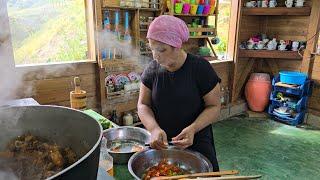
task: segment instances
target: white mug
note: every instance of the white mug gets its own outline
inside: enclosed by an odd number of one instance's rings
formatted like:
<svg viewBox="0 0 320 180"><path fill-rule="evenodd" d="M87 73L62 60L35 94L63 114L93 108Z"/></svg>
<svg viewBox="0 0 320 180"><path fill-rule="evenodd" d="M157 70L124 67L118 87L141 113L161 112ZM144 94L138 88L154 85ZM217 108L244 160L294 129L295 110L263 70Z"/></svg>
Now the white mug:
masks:
<svg viewBox="0 0 320 180"><path fill-rule="evenodd" d="M263 0L262 3L262 7L268 7L268 1L267 0Z"/></svg>
<svg viewBox="0 0 320 180"><path fill-rule="evenodd" d="M248 2L244 5L247 7L255 7L256 5L256 1L249 1L251 2Z"/></svg>
<svg viewBox="0 0 320 180"><path fill-rule="evenodd" d="M260 50L264 48L264 44L260 44L260 42L257 46L258 49Z"/></svg>
<svg viewBox="0 0 320 180"><path fill-rule="evenodd" d="M253 46L253 44L248 44L247 47L249 49L253 49L254 44Z"/></svg>
<svg viewBox="0 0 320 180"><path fill-rule="evenodd" d="M277 2L275 0L271 0L269 3L269 7L272 8L276 7L277 6Z"/></svg>
<svg viewBox="0 0 320 180"><path fill-rule="evenodd" d="M303 7L304 5L304 0L299 0L301 1L296 1L295 6L296 7Z"/></svg>
<svg viewBox="0 0 320 180"><path fill-rule="evenodd" d="M292 51L297 51L299 46L299 42L297 41L293 41L292 44Z"/></svg>
<svg viewBox="0 0 320 180"><path fill-rule="evenodd" d="M282 51L286 50L286 45L284 44L282 44L278 46L278 48L281 52Z"/></svg>
<svg viewBox="0 0 320 180"><path fill-rule="evenodd" d="M287 8L291 8L293 5L293 0L288 0L284 2L286 3L285 4Z"/></svg>

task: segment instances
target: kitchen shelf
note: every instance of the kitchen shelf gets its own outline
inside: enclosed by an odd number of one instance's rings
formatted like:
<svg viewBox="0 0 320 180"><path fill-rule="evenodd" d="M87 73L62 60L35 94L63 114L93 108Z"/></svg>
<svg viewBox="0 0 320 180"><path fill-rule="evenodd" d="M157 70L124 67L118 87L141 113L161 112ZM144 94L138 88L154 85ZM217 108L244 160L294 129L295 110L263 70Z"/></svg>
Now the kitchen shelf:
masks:
<svg viewBox="0 0 320 180"><path fill-rule="evenodd" d="M215 28L189 28L189 32L215 32Z"/></svg>
<svg viewBox="0 0 320 180"><path fill-rule="evenodd" d="M141 51L140 54L143 55L152 54L152 51Z"/></svg>
<svg viewBox="0 0 320 180"><path fill-rule="evenodd" d="M215 35L203 35L199 36L189 36L189 39L203 39L215 37Z"/></svg>
<svg viewBox="0 0 320 180"><path fill-rule="evenodd" d="M148 26L152 23L150 22L141 22L138 24Z"/></svg>
<svg viewBox="0 0 320 180"><path fill-rule="evenodd" d="M194 15L190 14L176 14L176 13L172 15L176 16L180 16L193 17L202 17L215 16L215 14L206 15L202 14L198 14Z"/></svg>
<svg viewBox="0 0 320 180"><path fill-rule="evenodd" d="M149 11L154 12L161 11L160 9L148 8L142 8L132 7L128 7L112 6L107 6L109 7L104 7L101 9L106 10L120 10L118 9L123 10L131 10L135 11L136 10Z"/></svg>
<svg viewBox="0 0 320 180"><path fill-rule="evenodd" d="M309 7L304 7L298 8L294 7L290 8L284 7L277 7L273 8L243 8L242 12L244 16L245 15L262 15L275 16L279 15L296 16L309 16L311 12L311 8Z"/></svg>
<svg viewBox="0 0 320 180"><path fill-rule="evenodd" d="M289 59L298 60L302 60L302 58L298 53L297 51L288 51L270 50L246 50L240 49L239 52L239 57L242 58L264 58L269 59L267 58L276 59Z"/></svg>

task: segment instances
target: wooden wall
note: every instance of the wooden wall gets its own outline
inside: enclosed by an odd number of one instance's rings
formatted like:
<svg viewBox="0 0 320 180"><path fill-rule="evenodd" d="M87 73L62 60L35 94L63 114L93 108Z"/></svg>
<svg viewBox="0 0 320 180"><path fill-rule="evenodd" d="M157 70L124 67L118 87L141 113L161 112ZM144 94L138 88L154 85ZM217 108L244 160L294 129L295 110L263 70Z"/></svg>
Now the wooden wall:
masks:
<svg viewBox="0 0 320 180"><path fill-rule="evenodd" d="M82 63L62 64L50 65L30 66L16 67L18 74L21 78L22 83L17 93L18 93L17 98L32 97L36 100L41 104L45 104L65 106L70 107L70 100L69 93L74 89L73 82L73 77L79 76L81 80L81 88L87 92L87 106L96 110L98 110L97 92L96 77L96 64L91 62L80 62Z"/></svg>

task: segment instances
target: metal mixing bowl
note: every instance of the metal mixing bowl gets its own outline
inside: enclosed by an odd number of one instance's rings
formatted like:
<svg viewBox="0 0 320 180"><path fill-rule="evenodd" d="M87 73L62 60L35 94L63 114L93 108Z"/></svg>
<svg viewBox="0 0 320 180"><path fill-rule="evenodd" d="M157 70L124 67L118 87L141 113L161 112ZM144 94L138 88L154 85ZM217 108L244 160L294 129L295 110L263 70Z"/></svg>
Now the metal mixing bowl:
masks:
<svg viewBox="0 0 320 180"><path fill-rule="evenodd" d="M129 171L135 179L141 179L146 172L149 168L155 166L160 162L165 159L169 162L167 163L179 164L179 167L191 173L211 172L213 169L212 165L208 159L202 155L200 153L188 150L183 150L177 149L173 147L169 147L168 149L161 150L149 149L136 153L129 159L128 166Z"/></svg>
<svg viewBox="0 0 320 180"><path fill-rule="evenodd" d="M119 127L108 129L103 132L103 136L106 138L107 142L107 150L109 153L113 158L113 162L116 164L127 164L129 158L136 152L132 151L128 152L129 151L123 152L116 152L111 150L114 143L113 142L126 144L127 148L126 149L130 148L130 142L132 142L132 144L139 144L142 148L143 146L144 148L145 144L150 143L150 137L151 137L150 133L146 130L138 127L122 126L123 127Z"/></svg>

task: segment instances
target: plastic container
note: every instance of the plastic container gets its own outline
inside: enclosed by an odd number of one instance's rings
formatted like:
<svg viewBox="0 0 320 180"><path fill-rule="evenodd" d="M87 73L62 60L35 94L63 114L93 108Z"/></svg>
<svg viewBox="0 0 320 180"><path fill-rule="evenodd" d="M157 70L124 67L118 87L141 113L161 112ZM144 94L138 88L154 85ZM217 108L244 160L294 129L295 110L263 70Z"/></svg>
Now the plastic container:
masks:
<svg viewBox="0 0 320 180"><path fill-rule="evenodd" d="M183 14L189 14L191 7L192 6L188 3L184 3L183 6L183 11L182 9Z"/></svg>
<svg viewBox="0 0 320 180"><path fill-rule="evenodd" d="M206 15L208 15L210 12L210 5L205 5L203 10L203 14Z"/></svg>
<svg viewBox="0 0 320 180"><path fill-rule="evenodd" d="M174 10L175 8L175 13L177 14L181 14L183 7L183 3L175 3Z"/></svg>
<svg viewBox="0 0 320 180"><path fill-rule="evenodd" d="M209 14L210 15L214 14L215 10L215 5L210 5L210 9Z"/></svg>
<svg viewBox="0 0 320 180"><path fill-rule="evenodd" d="M107 141L103 136L101 143L100 153L99 166L105 170L110 176L114 176L113 162L113 158L112 157L107 151Z"/></svg>
<svg viewBox="0 0 320 180"><path fill-rule="evenodd" d="M300 98L304 96L307 96L311 94L310 84L310 80L308 79L301 85L296 88L288 88L274 85L280 81L280 76L276 76L276 78L275 76L272 82L273 90L273 91L280 92L287 94L296 95Z"/></svg>
<svg viewBox="0 0 320 180"><path fill-rule="evenodd" d="M191 5L190 14L195 15L196 15L198 7L198 5L197 4L193 4Z"/></svg>
<svg viewBox="0 0 320 180"><path fill-rule="evenodd" d="M270 105L268 111L268 113L272 116L277 120L284 123L295 126L302 123L304 121L305 111L303 111L299 113L298 113L293 117L289 116L287 117L278 115L278 114L274 112L274 109L277 108L276 106L272 105Z"/></svg>
<svg viewBox="0 0 320 180"><path fill-rule="evenodd" d="M203 13L204 7L204 5L198 5L197 11L196 14L200 14L199 15Z"/></svg>
<svg viewBox="0 0 320 180"><path fill-rule="evenodd" d="M280 82L288 84L293 84L300 85L304 84L305 80L306 82L307 76L307 75L303 73L292 71L282 71L278 74L280 74Z"/></svg>

